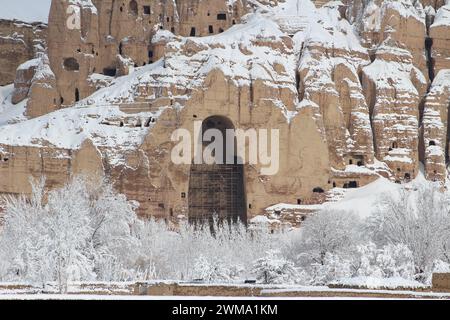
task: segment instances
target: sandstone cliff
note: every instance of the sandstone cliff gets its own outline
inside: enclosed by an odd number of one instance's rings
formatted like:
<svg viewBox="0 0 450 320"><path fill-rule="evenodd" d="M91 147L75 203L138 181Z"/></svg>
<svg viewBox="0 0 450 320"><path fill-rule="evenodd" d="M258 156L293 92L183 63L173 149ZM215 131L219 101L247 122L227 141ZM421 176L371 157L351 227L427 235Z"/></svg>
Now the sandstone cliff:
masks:
<svg viewBox="0 0 450 320"><path fill-rule="evenodd" d="M42 52L46 46L45 42L46 38L47 28L45 24L41 23L35 23L31 24L18 21L2 20L0 15L0 87L14 82L16 78L16 69L23 63L35 57L38 52Z"/></svg>
<svg viewBox="0 0 450 320"><path fill-rule="evenodd" d="M165 1L158 5L145 1L111 1L71 0L67 2L54 1L50 12L48 50L18 68L13 103L27 98L25 115L29 119L0 127L0 144L3 161L0 174L10 177L19 176L21 188L28 188L27 176L52 175L51 185L59 184L75 172L104 174L112 178L118 189L141 203L141 213L168 218L187 213L190 166L176 166L170 161L171 133L178 128L185 128L192 132L193 120L204 120L213 115L226 117L238 128L276 129L280 130L280 168L276 175L264 176L260 166L245 164L246 205L249 217L258 214L266 207L279 202L304 203L323 201L322 192L335 188L349 188L362 186L383 176L400 183L416 178L422 161L428 179L446 182L449 141L447 133L450 82L449 71L450 41L447 36L450 25L450 5L442 1L394 0L315 1L305 0ZM68 28L65 13L70 6L75 6L80 14L80 29ZM2 192L19 192L10 178L0 186Z"/></svg>

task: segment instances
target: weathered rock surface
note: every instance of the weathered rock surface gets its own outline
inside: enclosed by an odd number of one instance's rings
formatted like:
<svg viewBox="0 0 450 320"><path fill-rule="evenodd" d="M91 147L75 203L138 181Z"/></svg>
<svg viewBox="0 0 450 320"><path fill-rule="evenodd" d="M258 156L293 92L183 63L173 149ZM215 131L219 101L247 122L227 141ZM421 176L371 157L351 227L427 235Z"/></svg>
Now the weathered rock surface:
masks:
<svg viewBox="0 0 450 320"><path fill-rule="evenodd" d="M447 132L450 89L450 41L447 36L450 26L449 10L444 1L383 0L325 1L296 0L274 1L243 0L227 1L168 1L158 5L148 1L72 0L66 2L54 1L50 12L48 52L18 68L13 101L28 98L26 114L31 120L0 127L0 147L3 160L0 175L7 177L0 184L0 191L14 193L20 189L29 190L26 176L50 175L49 186L59 185L73 174L87 172L93 175L108 175L122 193L140 202L140 214L175 219L179 215L188 216L191 165L176 165L171 161L172 131L182 127L194 135L194 122L219 115L240 129L279 129L280 157L279 170L273 175L262 174L264 165L244 164L245 188L245 204L248 217L253 217L275 203L311 203L323 198L322 193L334 188L351 188L365 185L382 176L401 183L415 178L423 161L427 179L446 182L449 141ZM80 29L68 26L67 11L80 18ZM13 178L16 173L19 180L14 185Z"/></svg>
<svg viewBox="0 0 450 320"><path fill-rule="evenodd" d="M447 174L446 164L448 160L448 109L450 105L450 69L440 71L434 80L431 86L430 91L426 98L425 103L423 119L423 160L425 167L426 178L431 180L440 181L445 181Z"/></svg>
<svg viewBox="0 0 450 320"><path fill-rule="evenodd" d="M0 87L14 82L16 77L16 69L23 63L35 57L37 52L42 52L46 46L45 44L47 29L46 25L42 23L35 23L31 24L18 21L9 21L0 19Z"/></svg>

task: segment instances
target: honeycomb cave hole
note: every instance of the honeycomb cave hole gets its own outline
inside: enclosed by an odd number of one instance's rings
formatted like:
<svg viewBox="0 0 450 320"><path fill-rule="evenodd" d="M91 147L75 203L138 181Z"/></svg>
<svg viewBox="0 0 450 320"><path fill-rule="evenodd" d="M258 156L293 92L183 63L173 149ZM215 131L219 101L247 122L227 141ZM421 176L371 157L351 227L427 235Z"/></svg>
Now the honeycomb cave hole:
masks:
<svg viewBox="0 0 450 320"><path fill-rule="evenodd" d="M321 187L317 187L313 189L313 193L324 193L325 192L324 189L320 188Z"/></svg>
<svg viewBox="0 0 450 320"><path fill-rule="evenodd" d="M79 71L80 66L79 65L78 61L75 58L71 57L69 58L65 58L63 62L63 65L66 70L71 71Z"/></svg>
<svg viewBox="0 0 450 320"><path fill-rule="evenodd" d="M344 184L343 188L345 189L349 189L358 188L358 184L357 181L351 181L349 182Z"/></svg>
<svg viewBox="0 0 450 320"><path fill-rule="evenodd" d="M135 16L138 15L138 5L136 1L135 0L131 0L133 1L130 1L129 6L129 10L128 10L130 14L135 15Z"/></svg>
<svg viewBox="0 0 450 320"><path fill-rule="evenodd" d="M116 76L116 68L104 68L103 70L103 74L107 76L112 76L112 77Z"/></svg>

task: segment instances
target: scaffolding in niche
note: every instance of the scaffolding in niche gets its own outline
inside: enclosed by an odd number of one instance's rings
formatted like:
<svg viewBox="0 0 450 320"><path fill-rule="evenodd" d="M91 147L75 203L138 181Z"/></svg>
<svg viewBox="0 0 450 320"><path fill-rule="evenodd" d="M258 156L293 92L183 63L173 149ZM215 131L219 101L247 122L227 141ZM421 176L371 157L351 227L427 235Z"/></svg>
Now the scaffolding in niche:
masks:
<svg viewBox="0 0 450 320"><path fill-rule="evenodd" d="M246 210L244 189L243 176L243 165L233 164L220 164L209 165L201 164L191 166L189 188L189 222L196 224L212 223L215 215L221 221L226 220L229 222L235 222L240 221L246 224Z"/></svg>

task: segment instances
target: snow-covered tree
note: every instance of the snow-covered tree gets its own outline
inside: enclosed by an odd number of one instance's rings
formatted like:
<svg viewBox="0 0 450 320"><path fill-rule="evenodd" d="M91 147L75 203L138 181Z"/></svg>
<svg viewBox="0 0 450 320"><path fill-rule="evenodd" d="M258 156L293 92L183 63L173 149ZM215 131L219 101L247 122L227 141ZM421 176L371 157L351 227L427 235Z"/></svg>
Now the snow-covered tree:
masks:
<svg viewBox="0 0 450 320"><path fill-rule="evenodd" d="M128 268L135 263L133 259L133 245L138 245L132 233L132 228L136 218L133 204L128 202L124 196L115 193L106 182L97 183L96 188L89 188L89 184L84 178L75 178L60 188L46 192L44 180L32 183L32 193L30 197L6 197L5 202L5 221L0 240L0 255L4 265L0 270L2 279L19 280L42 285L56 281L61 292L67 291L67 282L85 280L104 279L107 273L113 269L116 278L120 267ZM109 273L109 281L114 276Z"/></svg>
<svg viewBox="0 0 450 320"><path fill-rule="evenodd" d="M331 253L327 252L325 255L322 263L313 263L309 268L309 273L311 277L313 285L325 285L332 281L343 278L351 277L351 266L350 261L343 256L336 253Z"/></svg>
<svg viewBox="0 0 450 320"><path fill-rule="evenodd" d="M229 282L236 279L240 272L242 272L242 267L235 265L231 265L222 259L215 257L208 259L202 255L195 260L193 270L193 280L200 280L214 283Z"/></svg>
<svg viewBox="0 0 450 320"><path fill-rule="evenodd" d="M388 244L402 244L408 247L413 255L416 275L418 279L424 281L431 271L434 262L439 259L445 259L446 244L450 239L450 203L447 195L440 190L440 185L433 183L423 183L414 190L403 188L397 193L387 194L380 198L378 210L370 219L368 225L368 233L376 243L383 245Z"/></svg>
<svg viewBox="0 0 450 320"><path fill-rule="evenodd" d="M367 242L369 243L359 244L353 249L349 255L350 257L352 276L371 276L380 277L382 276L382 272L376 264L378 253L378 249L375 243L371 242Z"/></svg>
<svg viewBox="0 0 450 320"><path fill-rule="evenodd" d="M138 256L138 252L139 242L135 234L138 222L135 210L137 207L137 203L127 200L125 195L116 193L111 184L104 180L101 184L96 186L89 186L90 212L90 223L92 231L91 239L95 255L95 269L99 280L110 281L127 280L129 277L127 269L132 268Z"/></svg>
<svg viewBox="0 0 450 320"><path fill-rule="evenodd" d="M50 281L57 281L60 291L65 291L68 278L76 274L79 278L90 279L94 277L93 272L92 247L89 240L92 230L89 224L89 202L86 196L86 189L80 180L75 180L61 188L46 194L44 190L44 180L32 183L32 195L29 199L24 196L16 198L9 196L6 200L5 224L1 242L6 255L10 260L12 271L18 278L43 285Z"/></svg>
<svg viewBox="0 0 450 320"><path fill-rule="evenodd" d="M138 251L139 259L138 257L136 268L144 272L141 276L143 277L143 280L156 279L165 279L169 278L173 279L177 279L175 269L181 267L177 264L180 259L176 256L179 237L174 231L172 231L164 221L158 221L152 218L152 219L146 221L142 221L138 226L136 233L139 241L139 247L134 249Z"/></svg>
<svg viewBox="0 0 450 320"><path fill-rule="evenodd" d="M265 256L260 258L255 261L253 268L253 272L256 276L257 280L265 284L292 284L298 281L299 274L295 267L293 262L289 261L282 257L280 251L274 250L269 250Z"/></svg>
<svg viewBox="0 0 450 320"><path fill-rule="evenodd" d="M78 280L85 279L90 280L95 278L93 271L94 264L93 257L93 249L91 239L93 232L90 222L90 205L85 184L81 179L74 179L72 182L65 185L61 188L48 193L48 199L47 203L43 205L44 211L41 220L44 230L41 236L44 238L43 247L45 254L44 262L54 267L53 273L57 280L60 291L66 291L68 280Z"/></svg>
<svg viewBox="0 0 450 320"><path fill-rule="evenodd" d="M335 254L341 251L349 250L353 246L359 243L359 218L352 213L340 211L334 211L326 209L306 219L301 228L300 242L297 247L299 250L298 254L299 260L303 261L308 264L314 263L325 264L325 258L327 254Z"/></svg>
<svg viewBox="0 0 450 320"><path fill-rule="evenodd" d="M388 244L383 247L378 253L375 263L381 270L384 278L400 277L406 279L413 279L414 275L414 264L413 255L410 249L406 245L402 244Z"/></svg>

